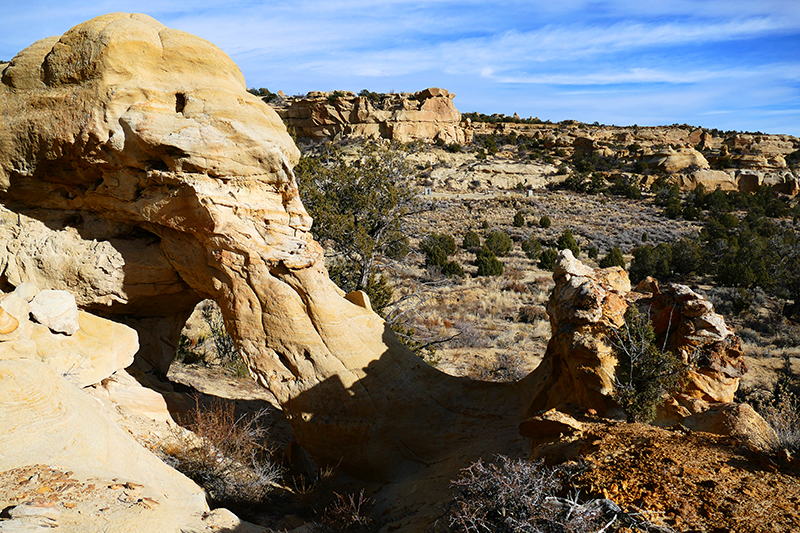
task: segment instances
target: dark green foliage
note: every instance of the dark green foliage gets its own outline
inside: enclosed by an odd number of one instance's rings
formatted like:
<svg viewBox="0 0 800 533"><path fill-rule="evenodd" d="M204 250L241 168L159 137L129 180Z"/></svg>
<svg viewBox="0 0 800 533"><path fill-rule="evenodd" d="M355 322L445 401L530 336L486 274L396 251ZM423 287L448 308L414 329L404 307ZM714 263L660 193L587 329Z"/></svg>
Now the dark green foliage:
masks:
<svg viewBox="0 0 800 533"><path fill-rule="evenodd" d="M462 145L458 143L452 143L448 145L447 146L448 151L452 152L453 153L457 153L462 151Z"/></svg>
<svg viewBox="0 0 800 533"><path fill-rule="evenodd" d="M558 255L558 251L553 248L547 248L542 251L539 258L539 268L546 270L552 271L556 260Z"/></svg>
<svg viewBox="0 0 800 533"><path fill-rule="evenodd" d="M672 257L671 268L674 273L685 276L700 271L703 259L703 251L701 245L693 239L681 238L672 245Z"/></svg>
<svg viewBox="0 0 800 533"><path fill-rule="evenodd" d="M632 199L640 199L642 196L642 191L640 186L635 179L624 176L618 178L609 189L612 194L626 197Z"/></svg>
<svg viewBox="0 0 800 533"><path fill-rule="evenodd" d="M257 89L253 88L249 88L248 91L253 95L261 97L262 100L267 103L274 101L278 98L278 94L273 93L266 88L261 88Z"/></svg>
<svg viewBox="0 0 800 533"><path fill-rule="evenodd" d="M549 228L551 225L551 219L546 215L545 215L540 218L539 222L539 226L544 229Z"/></svg>
<svg viewBox="0 0 800 533"><path fill-rule="evenodd" d="M327 97L328 101L328 102L333 103L346 96L345 92L340 90L335 90Z"/></svg>
<svg viewBox="0 0 800 533"><path fill-rule="evenodd" d="M677 391L681 384L681 378L684 368L676 354L664 350L658 345L648 313L641 313L634 307L630 307L625 315L625 324L618 329L612 330L609 337L614 348L618 359L615 378L615 399L628 417L629 421L648 423L655 418L657 409L667 396Z"/></svg>
<svg viewBox="0 0 800 533"><path fill-rule="evenodd" d="M601 194L608 190L604 176L599 172L595 172L590 175L587 173L577 173L572 175L562 182L551 184L547 187L552 189L571 190L578 192L590 194Z"/></svg>
<svg viewBox="0 0 800 533"><path fill-rule="evenodd" d="M514 217L513 222L513 226L516 227L524 227L525 223L525 218L522 212L517 212Z"/></svg>
<svg viewBox="0 0 800 533"><path fill-rule="evenodd" d="M358 94L359 97L363 97L369 99L371 102L376 103L381 102L382 96L378 93L370 91L367 89L362 89Z"/></svg>
<svg viewBox="0 0 800 533"><path fill-rule="evenodd" d="M447 261L447 255L443 249L438 247L433 247L425 250L425 255L426 257L425 262L426 266L435 266L440 268L444 266Z"/></svg>
<svg viewBox="0 0 800 533"><path fill-rule="evenodd" d="M540 241L532 235L526 240L522 242L522 248L528 258L532 260L537 260L541 253L542 247Z"/></svg>
<svg viewBox="0 0 800 533"><path fill-rule="evenodd" d="M493 251L485 245L479 250L476 255L475 265L477 266L477 275L482 276L501 276L504 270L504 265L496 256Z"/></svg>
<svg viewBox="0 0 800 533"><path fill-rule="evenodd" d="M487 154L485 149L483 148L479 148L476 154L476 159L483 160L487 159Z"/></svg>
<svg viewBox="0 0 800 533"><path fill-rule="evenodd" d="M622 252L619 247L615 246L599 263L599 267L603 268L607 268L613 266L617 266L625 268L625 261Z"/></svg>
<svg viewBox="0 0 800 533"><path fill-rule="evenodd" d="M644 231L641 236L641 242L646 243L648 240L648 235L646 231Z"/></svg>
<svg viewBox="0 0 800 533"><path fill-rule="evenodd" d="M360 158L352 163L345 161L337 147L330 144L322 156L302 158L294 170L305 208L316 221L311 230L314 238L334 252L329 265L330 276L344 291L363 290L371 297L373 308L379 311L387 293L392 291L384 278L374 275L376 255L401 254L408 244L402 220L418 207L415 192L406 184L412 175L405 158L407 153L397 147L389 148L371 144L361 146Z"/></svg>
<svg viewBox="0 0 800 533"><path fill-rule="evenodd" d="M576 151L572 157L572 163L578 173L590 172L600 170L609 170L615 167L615 163L601 156L596 152L584 153L580 151Z"/></svg>
<svg viewBox="0 0 800 533"><path fill-rule="evenodd" d="M649 244L646 244L635 248L632 253L634 257L631 263L629 270L630 279L633 283L637 283L646 277L651 276L660 279L666 279L670 277L672 269L672 250L670 245L666 243L661 243L655 247Z"/></svg>
<svg viewBox="0 0 800 533"><path fill-rule="evenodd" d="M456 252L457 248L454 237L450 235L440 234L431 234L421 241L420 248L426 255L426 265L432 265L442 267L447 260L448 257Z"/></svg>
<svg viewBox="0 0 800 533"><path fill-rule="evenodd" d="M504 231L493 231L487 235L484 241L484 247L490 249L496 256L503 256L509 253L512 249L513 243L510 237Z"/></svg>
<svg viewBox="0 0 800 533"><path fill-rule="evenodd" d="M442 266L441 270L442 274L448 277L463 277L465 273L463 269L459 263L455 261L448 261Z"/></svg>
<svg viewBox="0 0 800 533"><path fill-rule="evenodd" d="M566 228L559 237L557 241L557 246L558 250L568 249L572 251L573 255L577 258L580 253L580 249L574 236L570 228Z"/></svg>
<svg viewBox="0 0 800 533"><path fill-rule="evenodd" d="M587 254L589 258L595 260L597 259L599 255L599 251L597 247L593 246L588 249Z"/></svg>
<svg viewBox="0 0 800 533"><path fill-rule="evenodd" d="M481 223L481 229L487 229L489 228L489 224L488 221L484 220Z"/></svg>
<svg viewBox="0 0 800 533"><path fill-rule="evenodd" d="M480 247L480 238L478 234L473 231L468 231L464 236L462 243L462 247L465 249L475 248Z"/></svg>

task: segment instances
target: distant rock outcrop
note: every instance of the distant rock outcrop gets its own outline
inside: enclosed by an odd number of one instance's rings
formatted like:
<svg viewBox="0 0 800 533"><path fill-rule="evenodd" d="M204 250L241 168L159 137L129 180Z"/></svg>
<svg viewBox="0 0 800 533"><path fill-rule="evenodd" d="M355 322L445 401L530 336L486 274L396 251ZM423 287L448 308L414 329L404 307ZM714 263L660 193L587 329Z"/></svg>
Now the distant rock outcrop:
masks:
<svg viewBox="0 0 800 533"><path fill-rule="evenodd" d="M430 141L439 140L446 143L464 143L472 140L471 129L461 124L461 114L452 103L455 95L441 88L429 88L415 93L370 94L366 96L357 96L353 93L340 91L328 92L313 91L303 96L279 98L270 102L286 125L295 132L297 137L318 140L346 136L389 139L401 142L407 142L420 139Z"/></svg>

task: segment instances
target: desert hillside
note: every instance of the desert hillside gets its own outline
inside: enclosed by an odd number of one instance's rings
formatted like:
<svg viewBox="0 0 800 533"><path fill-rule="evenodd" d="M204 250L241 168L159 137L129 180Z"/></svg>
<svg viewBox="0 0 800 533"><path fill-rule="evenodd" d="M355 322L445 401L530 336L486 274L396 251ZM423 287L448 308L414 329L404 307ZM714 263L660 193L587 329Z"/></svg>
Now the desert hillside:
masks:
<svg viewBox="0 0 800 533"><path fill-rule="evenodd" d="M316 92L294 97L248 88L239 67L215 45L140 14L115 13L96 18L25 48L0 70L0 531L292 531L791 531L799 528L800 375L800 186L800 140L791 136L708 130L691 126L617 127L459 112L455 95L440 87L399 94Z"/></svg>

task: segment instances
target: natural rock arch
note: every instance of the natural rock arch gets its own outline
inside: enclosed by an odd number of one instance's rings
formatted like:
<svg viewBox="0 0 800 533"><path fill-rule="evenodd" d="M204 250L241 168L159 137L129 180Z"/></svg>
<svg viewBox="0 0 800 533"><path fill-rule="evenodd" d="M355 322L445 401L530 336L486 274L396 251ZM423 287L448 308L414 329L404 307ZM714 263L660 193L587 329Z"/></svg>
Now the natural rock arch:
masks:
<svg viewBox="0 0 800 533"><path fill-rule="evenodd" d="M264 102L247 92L241 72L225 54L207 41L166 27L145 15L115 13L87 21L59 37L42 40L19 53L3 71L0 89L0 213L5 250L0 253L0 274L9 285L33 279L42 287L70 289L83 307L125 317L155 343L173 333L182 316L201 298L211 297L220 305L226 325L256 380L275 394L294 429L299 443L321 462L339 463L365 477L394 481L433 463L464 462L485 455L524 449L516 428L524 413L563 405L571 400L599 405L603 415L613 406L607 360L586 348L580 365L569 363L576 345L553 340L541 368L514 384L484 383L448 376L426 365L398 342L378 315L347 300L326 274L322 250L309 233L311 222L300 201L292 169L300 155L279 118ZM598 329L610 302L615 316L626 307L627 276L618 269L596 274L565 252L556 268L556 305L575 305L575 312L551 309L554 332ZM167 348L151 358L162 365L170 356Z"/></svg>

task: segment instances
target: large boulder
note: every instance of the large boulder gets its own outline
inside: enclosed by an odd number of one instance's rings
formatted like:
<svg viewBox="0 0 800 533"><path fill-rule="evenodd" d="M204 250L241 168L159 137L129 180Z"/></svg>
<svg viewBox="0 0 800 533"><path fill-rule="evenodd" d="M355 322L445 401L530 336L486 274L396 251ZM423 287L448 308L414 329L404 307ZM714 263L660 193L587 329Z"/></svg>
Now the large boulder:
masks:
<svg viewBox="0 0 800 533"><path fill-rule="evenodd" d="M676 148L666 147L653 154L647 161L650 166L659 170L669 173L678 172L688 168L709 169L710 165L703 155L692 147L682 147Z"/></svg>

